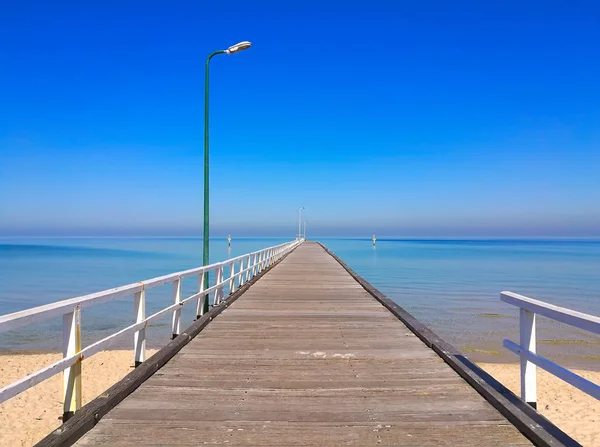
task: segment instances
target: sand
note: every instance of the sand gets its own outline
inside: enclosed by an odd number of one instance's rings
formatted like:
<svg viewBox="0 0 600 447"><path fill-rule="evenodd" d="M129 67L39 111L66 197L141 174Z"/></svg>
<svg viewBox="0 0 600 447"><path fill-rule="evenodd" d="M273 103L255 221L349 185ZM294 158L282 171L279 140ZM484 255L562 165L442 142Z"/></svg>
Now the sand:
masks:
<svg viewBox="0 0 600 447"><path fill-rule="evenodd" d="M0 447L32 446L61 424L62 406L61 398L62 376L59 374L14 398L0 405ZM600 446L600 402L543 371L538 370L538 407L542 413L568 434L585 446ZM133 369L133 351L103 351L83 362L83 403L87 403L123 377ZM10 383L60 358L60 354L54 353L32 354L0 354L0 387ZM517 364L499 364L481 363L480 366L513 391L519 394L519 368ZM572 370L595 383L600 383L600 372ZM155 353L149 349L148 355Z"/></svg>
<svg viewBox="0 0 600 447"><path fill-rule="evenodd" d="M538 368L537 383L538 410L546 417L565 432L584 446L600 446L600 401L584 393L546 372ZM520 395L520 376L518 364L502 364L478 363L481 367L516 394ZM600 384L600 372L572 369L570 370L595 383Z"/></svg>
<svg viewBox="0 0 600 447"><path fill-rule="evenodd" d="M24 446L32 446L61 424L62 410L62 374L58 374L0 405L0 447ZM103 351L84 361L82 365L83 404L92 400L122 378L133 369L133 351ZM0 388L60 359L62 355L58 353L27 354L0 354ZM156 350L147 350L148 357L153 354Z"/></svg>

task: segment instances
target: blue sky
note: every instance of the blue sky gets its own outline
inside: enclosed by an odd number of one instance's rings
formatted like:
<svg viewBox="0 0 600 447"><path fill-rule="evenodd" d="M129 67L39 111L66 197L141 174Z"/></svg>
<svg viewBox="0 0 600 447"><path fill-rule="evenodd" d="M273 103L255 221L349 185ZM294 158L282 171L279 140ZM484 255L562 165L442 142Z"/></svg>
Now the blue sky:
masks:
<svg viewBox="0 0 600 447"><path fill-rule="evenodd" d="M312 235L367 236L374 232L382 236L600 236L600 7L593 2L354 2L131 2L11 2L0 15L0 235L200 235L202 215L202 165L204 60L209 52L249 39L254 47L236 55L214 57L211 67L211 226L214 235L294 235L299 207L304 206Z"/></svg>

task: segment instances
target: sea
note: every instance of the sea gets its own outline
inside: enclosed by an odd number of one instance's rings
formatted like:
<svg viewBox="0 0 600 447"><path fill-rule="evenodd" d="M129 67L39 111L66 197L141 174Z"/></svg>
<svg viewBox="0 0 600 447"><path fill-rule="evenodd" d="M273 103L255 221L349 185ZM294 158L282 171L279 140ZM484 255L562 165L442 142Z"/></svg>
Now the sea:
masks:
<svg viewBox="0 0 600 447"><path fill-rule="evenodd" d="M593 315L600 315L600 240L579 240L497 239L455 240L379 239L374 247L371 239L320 238L319 240L369 282L475 361L498 362L515 362L517 358L502 347L503 338L519 341L518 309L500 301L500 291L509 291ZM0 315L115 287L202 265L202 240L198 238L81 238L0 238ZM600 370L600 336L543 318L538 318L538 353L566 366ZM134 322L132 296L83 310L82 329L84 346ZM0 334L0 351L61 351L61 320L56 319ZM211 239L211 263L285 242L286 238L233 238L230 248L225 238ZM147 291L147 316L172 303L172 287L168 285ZM170 340L170 315L148 328L148 346L158 348ZM183 282L183 297L194 294L197 284L193 277ZM183 327L191 324L195 315L192 305L183 309ZM114 348L130 348L133 341L128 338L118 342Z"/></svg>

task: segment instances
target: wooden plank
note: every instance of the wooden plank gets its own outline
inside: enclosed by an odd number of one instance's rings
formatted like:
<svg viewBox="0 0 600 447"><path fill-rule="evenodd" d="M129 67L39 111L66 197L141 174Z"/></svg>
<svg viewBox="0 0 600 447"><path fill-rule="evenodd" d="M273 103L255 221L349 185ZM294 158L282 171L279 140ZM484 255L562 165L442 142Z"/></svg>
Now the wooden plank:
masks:
<svg viewBox="0 0 600 447"><path fill-rule="evenodd" d="M165 364L161 369L104 416L100 423L79 440L79 445L181 445L200 444L257 445L361 445L367 444L428 446L439 445L530 445L529 441L431 349L439 341L433 333L419 333L424 343L414 334L415 320L406 325L387 309L335 259L316 244L304 243L251 287L236 301Z"/></svg>
<svg viewBox="0 0 600 447"><path fill-rule="evenodd" d="M197 445L202 442L210 445L224 443L224 438L228 445L269 446L289 445L294 446L350 445L413 446L417 445L425 447L444 445L448 440L462 438L462 446L495 445L508 446L529 445L523 437L515 436L513 427L506 425L497 425L495 431L490 431L487 427L492 421L465 421L455 420L452 424L414 421L406 422L402 421L386 423L373 422L364 424L339 423L291 422L257 424L249 421L238 422L188 421L184 430L178 421L162 421L158 423L146 421L126 420L108 420L100 422L99 426L107 426L103 430L92 433L82 440L81 445L128 446L152 445L175 446ZM465 439L461 432L470 433L471 439Z"/></svg>
<svg viewBox="0 0 600 447"><path fill-rule="evenodd" d="M579 444L542 415L518 397L507 388L463 355L453 346L443 340L426 326L396 303L392 301L358 275L339 258L329 251L326 247L322 246L362 287L389 310L428 346L432 348L441 358L509 421L538 446L579 446Z"/></svg>
<svg viewBox="0 0 600 447"><path fill-rule="evenodd" d="M169 274L139 282L60 301L0 316L0 332L10 331L26 325L30 325L39 321L44 321L68 313L76 306L80 306L80 310L110 301L171 282L177 279L182 279L203 273L242 259L244 257L263 252L267 250L284 246L280 245L249 254L243 255L220 262L209 265Z"/></svg>
<svg viewBox="0 0 600 447"><path fill-rule="evenodd" d="M36 444L37 447L47 447L70 446L74 444L86 433L90 430L110 411L160 369L207 326L210 322L230 306L254 284L271 269L275 267L277 264L257 275L231 295L223 305L214 308L200 318L182 333L133 371L98 397L83 407L68 421ZM278 261L283 261L285 256Z"/></svg>

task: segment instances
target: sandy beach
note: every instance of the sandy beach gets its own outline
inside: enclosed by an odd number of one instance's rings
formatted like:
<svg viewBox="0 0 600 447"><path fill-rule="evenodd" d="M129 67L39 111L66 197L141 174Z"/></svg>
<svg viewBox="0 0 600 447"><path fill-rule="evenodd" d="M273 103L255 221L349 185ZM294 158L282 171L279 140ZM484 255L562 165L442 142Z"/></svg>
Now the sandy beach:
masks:
<svg viewBox="0 0 600 447"><path fill-rule="evenodd" d="M4 447L20 446L31 446L61 424L59 418L62 414L61 389L62 375L57 375L22 394L0 405L0 445ZM542 371L538 370L538 403L540 411L562 429L585 446L600 445L600 402ZM104 391L131 371L133 367L132 351L103 351L83 363L83 400L85 404ZM5 385L62 357L58 353L24 354L5 354L0 356L0 387ZM483 363L479 365L503 383L515 393L519 393L519 369L517 364L501 364ZM593 382L600 383L600 372L573 370ZM149 356L156 351L149 351Z"/></svg>
<svg viewBox="0 0 600 447"><path fill-rule="evenodd" d="M24 446L32 446L61 424L62 410L62 374L58 374L21 394L0 405L0 447ZM123 377L133 369L133 351L103 351L83 362L83 404L92 400ZM0 386L4 386L60 359L62 355L58 353L24 354L0 354ZM154 354L155 350L147 350L147 356Z"/></svg>
<svg viewBox="0 0 600 447"><path fill-rule="evenodd" d="M582 392L538 368L537 379L538 410L552 422L584 446L600 446L600 401ZM520 394L519 364L505 364L479 363L481 367L516 394ZM600 383L600 372L572 369L572 371L595 383Z"/></svg>

